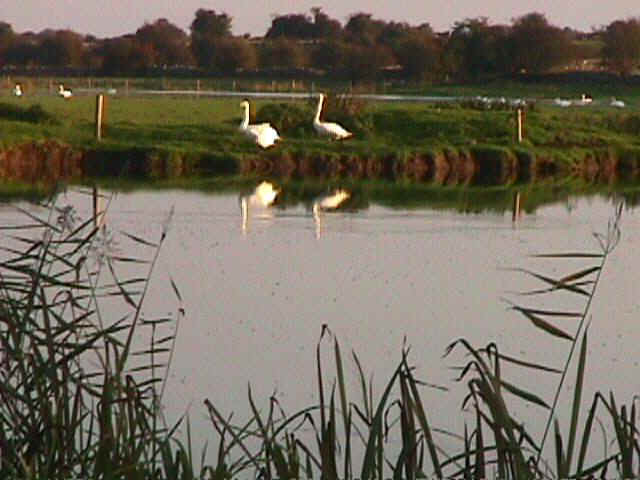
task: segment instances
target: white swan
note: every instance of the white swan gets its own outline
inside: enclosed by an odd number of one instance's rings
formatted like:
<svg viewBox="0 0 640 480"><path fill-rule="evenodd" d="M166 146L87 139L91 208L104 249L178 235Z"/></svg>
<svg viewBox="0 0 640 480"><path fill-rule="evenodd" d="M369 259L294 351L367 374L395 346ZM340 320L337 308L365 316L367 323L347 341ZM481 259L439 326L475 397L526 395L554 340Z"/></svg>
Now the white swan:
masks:
<svg viewBox="0 0 640 480"><path fill-rule="evenodd" d="M623 108L625 107L625 103L623 101L619 100L618 100L614 97L613 97L610 103L610 106L618 108Z"/></svg>
<svg viewBox="0 0 640 480"><path fill-rule="evenodd" d="M65 99L68 99L72 97L72 91L69 89L65 89L63 85L61 84L59 85L58 94Z"/></svg>
<svg viewBox="0 0 640 480"><path fill-rule="evenodd" d="M277 131L269 123L253 124L249 124L249 102L245 100L240 104L244 111L244 116L239 128L242 132L262 148L267 148L273 146L280 138Z"/></svg>
<svg viewBox="0 0 640 480"><path fill-rule="evenodd" d="M270 182L262 181L250 195L240 195L240 202L242 214L242 228L243 234L247 229L249 207L261 207L263 208L272 206L280 190L275 188Z"/></svg>
<svg viewBox="0 0 640 480"><path fill-rule="evenodd" d="M353 134L338 124L333 122L324 122L320 120L320 117L324 102L325 97L324 93L320 93L316 113L313 122L314 128L318 134L331 137L332 139L339 140L351 137Z"/></svg>
<svg viewBox="0 0 640 480"><path fill-rule="evenodd" d="M320 212L327 210L334 210L340 207L350 196L349 192L343 189L338 189L333 194L322 196L316 199L313 204L312 210L316 228L316 238L320 239L321 233L321 221Z"/></svg>
<svg viewBox="0 0 640 480"><path fill-rule="evenodd" d="M22 86L18 83L17 82L13 90L13 92L14 96L19 97L21 97L23 94L21 87Z"/></svg>
<svg viewBox="0 0 640 480"><path fill-rule="evenodd" d="M582 93L581 98L578 102L581 105L588 105L592 103L593 101L593 97L589 94Z"/></svg>
<svg viewBox="0 0 640 480"><path fill-rule="evenodd" d="M567 107L571 106L572 102L569 100L567 100L559 98L555 98L554 101L554 103L558 106L563 107Z"/></svg>

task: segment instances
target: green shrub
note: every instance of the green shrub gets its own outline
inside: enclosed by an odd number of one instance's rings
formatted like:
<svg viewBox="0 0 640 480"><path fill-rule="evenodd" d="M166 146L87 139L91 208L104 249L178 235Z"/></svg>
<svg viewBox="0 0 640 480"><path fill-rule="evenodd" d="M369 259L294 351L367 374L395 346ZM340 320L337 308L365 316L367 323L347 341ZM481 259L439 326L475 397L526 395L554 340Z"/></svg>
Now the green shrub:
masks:
<svg viewBox="0 0 640 480"><path fill-rule="evenodd" d="M33 105L29 107L20 107L22 106L6 103L0 103L0 118L2 119L32 123L58 123L55 118L44 110L41 105Z"/></svg>

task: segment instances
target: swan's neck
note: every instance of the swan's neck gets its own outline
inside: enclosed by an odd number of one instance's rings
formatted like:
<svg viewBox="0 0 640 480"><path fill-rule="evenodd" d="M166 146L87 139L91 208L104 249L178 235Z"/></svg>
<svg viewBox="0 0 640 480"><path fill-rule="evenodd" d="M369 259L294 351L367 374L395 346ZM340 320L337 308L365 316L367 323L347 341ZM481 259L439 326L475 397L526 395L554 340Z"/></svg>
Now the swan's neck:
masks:
<svg viewBox="0 0 640 480"><path fill-rule="evenodd" d="M241 130L242 129L247 129L247 128L249 124L249 106L247 105L243 105L244 114L243 119L240 125Z"/></svg>
<svg viewBox="0 0 640 480"><path fill-rule="evenodd" d="M318 102L316 114L314 120L315 123L319 123L320 121L320 117L323 105L324 99L323 95L322 97L321 95Z"/></svg>

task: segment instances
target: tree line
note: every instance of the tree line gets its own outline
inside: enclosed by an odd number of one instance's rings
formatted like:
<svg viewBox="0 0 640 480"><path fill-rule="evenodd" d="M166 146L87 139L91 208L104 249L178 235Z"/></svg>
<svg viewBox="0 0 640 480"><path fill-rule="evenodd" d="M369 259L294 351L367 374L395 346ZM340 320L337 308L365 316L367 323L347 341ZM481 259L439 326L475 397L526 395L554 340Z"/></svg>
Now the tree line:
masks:
<svg viewBox="0 0 640 480"><path fill-rule="evenodd" d="M312 8L309 14L291 14L275 16L264 38L232 35L232 18L225 13L204 9L197 10L188 33L165 19L143 24L135 33L103 39L66 30L45 30L38 33L15 33L9 23L0 22L0 68L37 71L41 69L90 72L105 75L143 75L162 70L191 70L199 73L229 75L258 72L268 74L306 73L356 81L371 80L387 75L424 81L474 81L493 76L525 72L538 74L560 69L582 67L591 61L591 68L605 69L623 75L630 75L640 63L640 18L613 21L605 27L586 33L552 25L543 14L533 12L514 19L510 25L491 24L483 17L468 19L455 23L449 32L435 32L428 23L416 25L373 18L371 14L359 12L351 15L344 25L318 8Z"/></svg>

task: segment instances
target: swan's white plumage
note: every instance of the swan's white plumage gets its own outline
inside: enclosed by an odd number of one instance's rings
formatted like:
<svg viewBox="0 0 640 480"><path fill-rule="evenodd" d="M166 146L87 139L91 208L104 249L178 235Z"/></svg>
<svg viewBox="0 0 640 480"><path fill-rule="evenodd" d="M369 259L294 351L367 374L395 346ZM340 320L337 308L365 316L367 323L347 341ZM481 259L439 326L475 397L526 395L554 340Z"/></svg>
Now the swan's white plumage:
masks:
<svg viewBox="0 0 640 480"><path fill-rule="evenodd" d="M16 84L13 90L13 92L14 96L19 97L21 97L23 94L22 89L20 84Z"/></svg>
<svg viewBox="0 0 640 480"><path fill-rule="evenodd" d="M569 100L562 99L560 98L556 98L555 100L554 98L554 103L558 106L563 107L567 107L571 106L572 102Z"/></svg>
<svg viewBox="0 0 640 480"><path fill-rule="evenodd" d="M623 101L619 100L618 101L615 97L611 99L610 106L618 108L623 108L625 107L625 103Z"/></svg>
<svg viewBox="0 0 640 480"><path fill-rule="evenodd" d="M325 122L320 120L320 117L325 98L324 94L320 93L316 112L313 123L314 128L318 134L330 137L337 140L344 139L351 137L353 134L335 122Z"/></svg>
<svg viewBox="0 0 640 480"><path fill-rule="evenodd" d="M72 91L68 89L65 89L63 85L61 83L59 86L58 93L60 96L66 99L68 99L72 97Z"/></svg>
<svg viewBox="0 0 640 480"><path fill-rule="evenodd" d="M240 104L244 111L243 119L239 128L246 136L250 138L258 145L263 148L267 148L273 146L280 138L278 133L269 123L249 124L249 102L245 100Z"/></svg>

